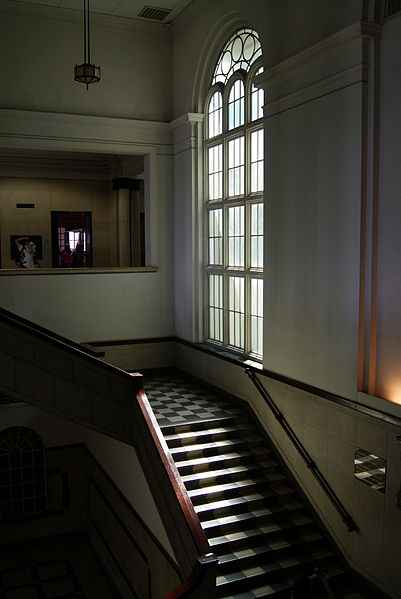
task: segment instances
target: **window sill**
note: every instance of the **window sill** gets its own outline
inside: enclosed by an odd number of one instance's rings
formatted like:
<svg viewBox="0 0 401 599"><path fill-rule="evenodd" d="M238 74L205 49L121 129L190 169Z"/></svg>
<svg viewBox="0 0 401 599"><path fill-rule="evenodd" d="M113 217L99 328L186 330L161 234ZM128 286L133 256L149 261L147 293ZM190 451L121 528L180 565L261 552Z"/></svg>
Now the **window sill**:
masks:
<svg viewBox="0 0 401 599"><path fill-rule="evenodd" d="M159 271L158 267L154 266L147 266L143 267L107 267L69 268L46 268L24 269L19 268L11 269L0 269L0 276L11 276L60 275L85 275L108 274L135 273L154 273Z"/></svg>
<svg viewBox="0 0 401 599"><path fill-rule="evenodd" d="M195 346L203 351L212 355L214 355L231 362L246 367L252 367L259 370L263 370L263 366L261 362L257 361L248 356L242 356L226 348L217 347L212 344L205 342L195 344Z"/></svg>

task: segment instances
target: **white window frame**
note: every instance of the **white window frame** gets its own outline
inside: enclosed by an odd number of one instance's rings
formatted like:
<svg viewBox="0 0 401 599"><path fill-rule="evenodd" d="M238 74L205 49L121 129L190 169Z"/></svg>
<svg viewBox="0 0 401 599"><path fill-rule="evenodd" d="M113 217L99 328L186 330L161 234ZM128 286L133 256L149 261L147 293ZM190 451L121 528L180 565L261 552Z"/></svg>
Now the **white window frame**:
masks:
<svg viewBox="0 0 401 599"><path fill-rule="evenodd" d="M206 97L205 108L205 168L204 172L205 206L204 270L205 280L205 338L208 343L237 353L243 356L262 361L263 355L263 340L259 351L252 351L251 344L251 279L263 280L263 268L252 268L250 264L251 252L251 205L264 203L264 190L251 193L251 133L258 130L263 130L263 117L251 122L252 87L254 76L263 65L260 57L250 66L248 73L241 69L234 70L224 86L220 81L211 86ZM229 279L233 276L244 278L244 347L237 347L229 341ZM244 237L244 267L228 266L228 209L235 206L243 206L245 223ZM244 159L244 194L228 197L228 141L244 135L245 154ZM209 275L222 275L223 301L223 341L211 339L209 317L209 288L208 281ZM208 159L209 148L221 143L223 147L223 189L222 198L209 200L208 175L209 170ZM221 265L209 264L209 211L221 208L223 214L222 237L222 246L223 261ZM228 101L231 88L239 78L244 82L245 104L244 124L232 129L228 129ZM212 96L217 91L222 92L222 132L209 139L209 106Z"/></svg>

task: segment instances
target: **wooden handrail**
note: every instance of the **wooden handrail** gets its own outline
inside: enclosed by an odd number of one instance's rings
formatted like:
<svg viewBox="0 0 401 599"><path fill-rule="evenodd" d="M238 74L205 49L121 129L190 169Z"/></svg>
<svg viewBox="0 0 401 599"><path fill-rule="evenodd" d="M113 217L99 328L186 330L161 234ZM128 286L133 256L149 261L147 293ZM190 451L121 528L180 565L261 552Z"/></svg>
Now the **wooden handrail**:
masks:
<svg viewBox="0 0 401 599"><path fill-rule="evenodd" d="M168 594L164 599L202 599L207 595L209 599L213 599L213 593L215 593L216 583L215 583L218 560L212 551L209 542L196 513L186 488L180 476L168 446L143 388L137 392L137 401L151 436L159 458L162 463L174 496L178 504L193 542L194 548L197 555L194 554L195 566L190 576L175 589ZM139 384L143 379L138 379ZM203 586L206 585L207 591Z"/></svg>
<svg viewBox="0 0 401 599"><path fill-rule="evenodd" d="M160 459L163 464L176 497L180 505L199 556L206 555L212 555L212 551L205 533L201 526L200 522L184 484L180 476L170 451L159 426L144 389L140 389L137 394L138 402L147 425L152 437L154 444L157 449Z"/></svg>

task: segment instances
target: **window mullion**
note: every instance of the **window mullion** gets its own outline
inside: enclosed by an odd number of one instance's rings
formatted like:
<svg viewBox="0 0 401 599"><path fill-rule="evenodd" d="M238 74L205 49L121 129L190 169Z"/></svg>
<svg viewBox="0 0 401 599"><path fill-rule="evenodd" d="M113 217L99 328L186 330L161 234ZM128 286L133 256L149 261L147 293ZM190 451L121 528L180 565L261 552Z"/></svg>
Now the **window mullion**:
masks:
<svg viewBox="0 0 401 599"><path fill-rule="evenodd" d="M208 98L208 123L212 136L205 142L206 156L211 162L207 169L208 203L205 212L207 216L208 228L205 272L209 282L208 318L214 320L209 326L209 335L222 345L248 355L261 356L263 305L263 263L260 258L263 238L260 227L263 217L263 153L259 149L261 140L256 131L263 130L260 114L263 98L253 85L254 76L262 71L260 46L256 33L249 29L241 29L226 44L230 51L222 53L216 67ZM255 53L247 59L245 54L241 59L234 58L241 47L249 50L249 35L255 39ZM220 101L222 129L216 124ZM217 333L222 324L222 339ZM220 146L222 150L210 150L214 146ZM216 307L220 301L222 308L221 312ZM231 66L227 64L227 57L232 61Z"/></svg>

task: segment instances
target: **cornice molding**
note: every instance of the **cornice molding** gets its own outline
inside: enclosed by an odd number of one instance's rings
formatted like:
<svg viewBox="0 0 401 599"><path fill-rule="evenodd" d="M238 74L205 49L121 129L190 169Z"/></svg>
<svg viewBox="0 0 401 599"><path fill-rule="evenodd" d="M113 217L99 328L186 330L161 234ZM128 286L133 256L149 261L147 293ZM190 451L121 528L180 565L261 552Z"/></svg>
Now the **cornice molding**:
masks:
<svg viewBox="0 0 401 599"><path fill-rule="evenodd" d="M311 63L320 64L327 62L327 54L334 51L338 51L338 49L349 43L359 39L368 39L380 36L382 29L382 25L373 23L358 22L341 30L325 39L271 67L269 67L256 78L256 81L259 86L267 87L272 80L287 79L298 71L304 71Z"/></svg>
<svg viewBox="0 0 401 599"><path fill-rule="evenodd" d="M255 83L266 91L265 117L269 117L349 86L359 82L366 81L368 76L368 64L365 51L366 45L380 36L382 26L374 23L359 22L346 28L289 58L267 69L257 77Z"/></svg>
<svg viewBox="0 0 401 599"><path fill-rule="evenodd" d="M13 149L18 148L51 150L115 152L141 154L160 151L168 154L171 150L171 132L169 123L165 122L147 121L71 114L28 111L12 109L0 109L0 146Z"/></svg>

